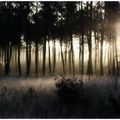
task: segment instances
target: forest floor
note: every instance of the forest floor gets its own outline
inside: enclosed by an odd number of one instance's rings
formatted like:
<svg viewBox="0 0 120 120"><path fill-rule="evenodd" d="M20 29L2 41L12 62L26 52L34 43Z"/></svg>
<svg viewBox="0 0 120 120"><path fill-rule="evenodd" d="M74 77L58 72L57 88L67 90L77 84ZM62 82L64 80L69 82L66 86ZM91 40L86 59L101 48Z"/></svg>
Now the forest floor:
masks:
<svg viewBox="0 0 120 120"><path fill-rule="evenodd" d="M82 94L79 95L81 96L78 102L76 99L78 98L74 98L74 100L69 102L63 101L61 97L57 95L57 89L55 85L55 77L28 77L26 78L10 76L12 77L7 77L3 76L5 77L0 77L0 118L120 118L120 81L118 78L118 87L119 88L115 89L115 78L111 76L107 77L92 77L89 81L87 76L83 76L83 87Z"/></svg>

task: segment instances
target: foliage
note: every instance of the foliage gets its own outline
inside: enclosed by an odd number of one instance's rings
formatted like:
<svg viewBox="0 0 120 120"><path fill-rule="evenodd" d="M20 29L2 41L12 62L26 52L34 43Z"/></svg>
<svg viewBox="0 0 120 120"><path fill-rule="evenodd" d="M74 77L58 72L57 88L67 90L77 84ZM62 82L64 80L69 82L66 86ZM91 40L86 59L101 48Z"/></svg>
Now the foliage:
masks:
<svg viewBox="0 0 120 120"><path fill-rule="evenodd" d="M80 100L81 94L82 96L84 91L83 90L83 83L82 79L79 79L74 76L73 78L68 78L62 77L56 81L55 86L56 84L57 91L56 91L58 96L64 100L68 102L69 100L69 102L78 101Z"/></svg>

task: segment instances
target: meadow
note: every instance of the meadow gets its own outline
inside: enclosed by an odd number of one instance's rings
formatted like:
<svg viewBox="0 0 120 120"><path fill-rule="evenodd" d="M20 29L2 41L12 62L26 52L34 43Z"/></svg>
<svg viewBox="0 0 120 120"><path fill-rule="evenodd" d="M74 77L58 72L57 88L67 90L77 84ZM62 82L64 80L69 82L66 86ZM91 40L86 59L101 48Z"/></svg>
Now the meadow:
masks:
<svg viewBox="0 0 120 120"><path fill-rule="evenodd" d="M120 87L119 78L118 81L118 87L119 88L115 89L115 81L113 76L109 77L103 76L105 77L98 77L94 76L90 78L92 79L88 79L88 76L83 76L82 79L82 89L75 91L70 93L70 97L66 92L61 93L64 95L59 95L58 93L58 89L62 90L61 89L61 88L56 87L56 83L60 83L58 82L63 78L60 76L55 76L57 77L52 76L44 77L18 77L12 76L6 77L4 76L0 77L0 118L119 118L120 116L119 114L120 110ZM77 75L76 79L81 79L81 77ZM76 94L74 93L77 92L77 95L73 95L71 94ZM67 98L68 99L63 99L63 96ZM72 76L71 79L72 81Z"/></svg>

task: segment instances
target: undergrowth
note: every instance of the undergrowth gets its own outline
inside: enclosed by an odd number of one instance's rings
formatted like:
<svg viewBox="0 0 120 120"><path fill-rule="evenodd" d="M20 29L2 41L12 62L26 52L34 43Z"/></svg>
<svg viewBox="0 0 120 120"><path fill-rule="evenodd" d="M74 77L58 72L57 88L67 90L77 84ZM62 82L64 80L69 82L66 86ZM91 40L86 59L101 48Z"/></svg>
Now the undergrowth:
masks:
<svg viewBox="0 0 120 120"><path fill-rule="evenodd" d="M56 92L59 97L59 98L63 100L63 102L75 102L79 101L84 92L84 88L83 90L84 85L82 79L78 79L77 77L73 76L72 78L62 77L58 79L57 79L55 84L57 89L56 88Z"/></svg>

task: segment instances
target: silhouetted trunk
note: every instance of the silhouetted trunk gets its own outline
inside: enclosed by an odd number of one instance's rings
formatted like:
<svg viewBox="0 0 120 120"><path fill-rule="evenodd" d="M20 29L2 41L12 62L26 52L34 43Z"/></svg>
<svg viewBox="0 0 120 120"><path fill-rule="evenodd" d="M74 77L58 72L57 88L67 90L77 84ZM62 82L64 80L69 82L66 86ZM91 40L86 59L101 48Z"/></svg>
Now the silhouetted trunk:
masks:
<svg viewBox="0 0 120 120"><path fill-rule="evenodd" d="M4 66L4 49L2 49L2 63Z"/></svg>
<svg viewBox="0 0 120 120"><path fill-rule="evenodd" d="M65 66L63 54L62 47L62 37L61 35L60 41L61 51L61 55L63 68L63 74L65 74Z"/></svg>
<svg viewBox="0 0 120 120"><path fill-rule="evenodd" d="M54 44L53 51L53 73L55 74L56 62L56 48L55 41L55 37L54 39L54 43L53 46Z"/></svg>
<svg viewBox="0 0 120 120"><path fill-rule="evenodd" d="M118 88L118 82L119 72L119 68L118 57L118 53L117 48L116 37L115 40L115 53L116 65L116 70L115 74L116 72L115 77L115 89L117 92Z"/></svg>
<svg viewBox="0 0 120 120"><path fill-rule="evenodd" d="M39 58L38 54L39 56L38 51L38 39L36 39L35 46L36 46L35 51L35 67L36 77L38 74L38 65L39 67L38 60L38 56Z"/></svg>
<svg viewBox="0 0 120 120"><path fill-rule="evenodd" d="M67 73L67 44L65 44L65 67L66 65L65 70Z"/></svg>
<svg viewBox="0 0 120 120"><path fill-rule="evenodd" d="M31 40L29 43L29 68L28 71L29 69L29 74L30 74L31 62Z"/></svg>
<svg viewBox="0 0 120 120"><path fill-rule="evenodd" d="M82 43L81 34L79 37L79 63L80 69L79 67L80 70L80 74L81 72L81 55Z"/></svg>
<svg viewBox="0 0 120 120"><path fill-rule="evenodd" d="M21 64L20 59L21 59L21 55L20 52L21 54L20 50L21 44L21 39L18 43L18 69L20 77L22 74L21 68Z"/></svg>
<svg viewBox="0 0 120 120"><path fill-rule="evenodd" d="M71 49L69 49L69 72L71 75Z"/></svg>
<svg viewBox="0 0 120 120"><path fill-rule="evenodd" d="M46 38L45 36L43 43L43 75L45 75L45 69L46 65L45 67L46 59Z"/></svg>
<svg viewBox="0 0 120 120"><path fill-rule="evenodd" d="M26 40L26 75L29 75L29 69L28 71L29 67L29 61L28 48L28 40Z"/></svg>
<svg viewBox="0 0 120 120"><path fill-rule="evenodd" d="M88 75L92 75L93 74L92 69L92 49L91 36L91 30L90 32L89 35L90 33L88 40L88 47L89 55L88 59L89 57L88 62L88 66L87 73Z"/></svg>
<svg viewBox="0 0 120 120"><path fill-rule="evenodd" d="M26 75L28 76L30 74L30 70L31 58L31 42L27 40L26 41L26 63L27 61L26 65L27 63L27 68Z"/></svg>
<svg viewBox="0 0 120 120"><path fill-rule="evenodd" d="M17 49L16 47L15 56L15 67L17 70L17 58L18 60L17 56L18 52L17 53Z"/></svg>
<svg viewBox="0 0 120 120"><path fill-rule="evenodd" d="M95 71L95 74L97 74L97 56L98 58L97 53L97 49L99 49L97 43L97 39L96 32L94 33L95 37L95 63L94 67Z"/></svg>
<svg viewBox="0 0 120 120"><path fill-rule="evenodd" d="M115 54L116 58L115 56L116 60L116 64L117 72L116 72L118 76L119 74L119 67L118 58L118 54L117 47L116 38L115 40L115 50L116 56Z"/></svg>
<svg viewBox="0 0 120 120"><path fill-rule="evenodd" d="M5 43L5 74L8 75L9 75L10 69L10 64L12 53L12 44L10 44L7 40Z"/></svg>
<svg viewBox="0 0 120 120"><path fill-rule="evenodd" d="M112 41L112 47L113 51L112 52L112 75L115 75L115 53L114 55L115 51L115 43L116 42Z"/></svg>
<svg viewBox="0 0 120 120"><path fill-rule="evenodd" d="M99 38L99 34L97 34L98 41L97 42L97 48L98 46L97 55L98 53L97 58L97 65L96 68L97 66L97 71L100 76L100 49L99 40L98 36Z"/></svg>
<svg viewBox="0 0 120 120"><path fill-rule="evenodd" d="M72 57L71 55L72 59L72 62L73 74L75 73L74 62L74 56L73 43L72 35L71 33L70 38L71 47L71 51Z"/></svg>
<svg viewBox="0 0 120 120"><path fill-rule="evenodd" d="M6 53L5 57L6 61L5 59L5 74L8 75L9 75L9 42L6 43L6 47L5 50L6 48L6 52L5 55Z"/></svg>
<svg viewBox="0 0 120 120"><path fill-rule="evenodd" d="M92 75L93 74L93 71L92 71L92 30L91 30L91 25L90 25L90 30L88 30L88 36L87 36L88 37L87 40L88 40L88 51L89 51L88 69L87 69L87 73L88 75ZM91 19L91 22L92 22L92 1L90 2L90 19ZM87 8L88 8L88 4L87 4ZM92 23L91 24L92 24Z"/></svg>
<svg viewBox="0 0 120 120"><path fill-rule="evenodd" d="M35 72L37 77L38 73L38 65L39 67L38 60L39 56L38 51L39 53L38 48L38 37L35 42ZM36 4L36 13L38 13L38 2L36 2L37 6ZM36 30L39 26L36 25Z"/></svg>
<svg viewBox="0 0 120 120"><path fill-rule="evenodd" d="M112 64L111 66L112 60L112 53L113 49L112 51L111 47L108 48L109 52L108 57L108 74L111 75L112 73ZM109 43L109 47L110 46L111 46L111 39L112 41L111 36L110 34L108 38L110 39L108 39ZM110 27L109 26L109 28L110 28Z"/></svg>
<svg viewBox="0 0 120 120"><path fill-rule="evenodd" d="M108 75L110 75L110 60L109 62L110 56L109 58L110 54L109 56L110 52L109 47L108 49L108 54L107 55L108 59L107 64L108 62Z"/></svg>
<svg viewBox="0 0 120 120"><path fill-rule="evenodd" d="M81 75L85 74L84 73L84 35L82 33L82 56L81 69Z"/></svg>
<svg viewBox="0 0 120 120"><path fill-rule="evenodd" d="M100 67L101 75L103 75L103 43L104 35L105 34L101 33L101 44L100 57L101 55L100 60Z"/></svg>
<svg viewBox="0 0 120 120"><path fill-rule="evenodd" d="M4 55L5 53L4 57L5 55L4 60L4 68L5 76L7 73L6 68L7 70L6 66L7 68L7 51L6 46L6 42L5 40L4 47Z"/></svg>
<svg viewBox="0 0 120 120"><path fill-rule="evenodd" d="M49 58L49 73L51 76L51 55L50 48L49 37L48 39L48 46Z"/></svg>

